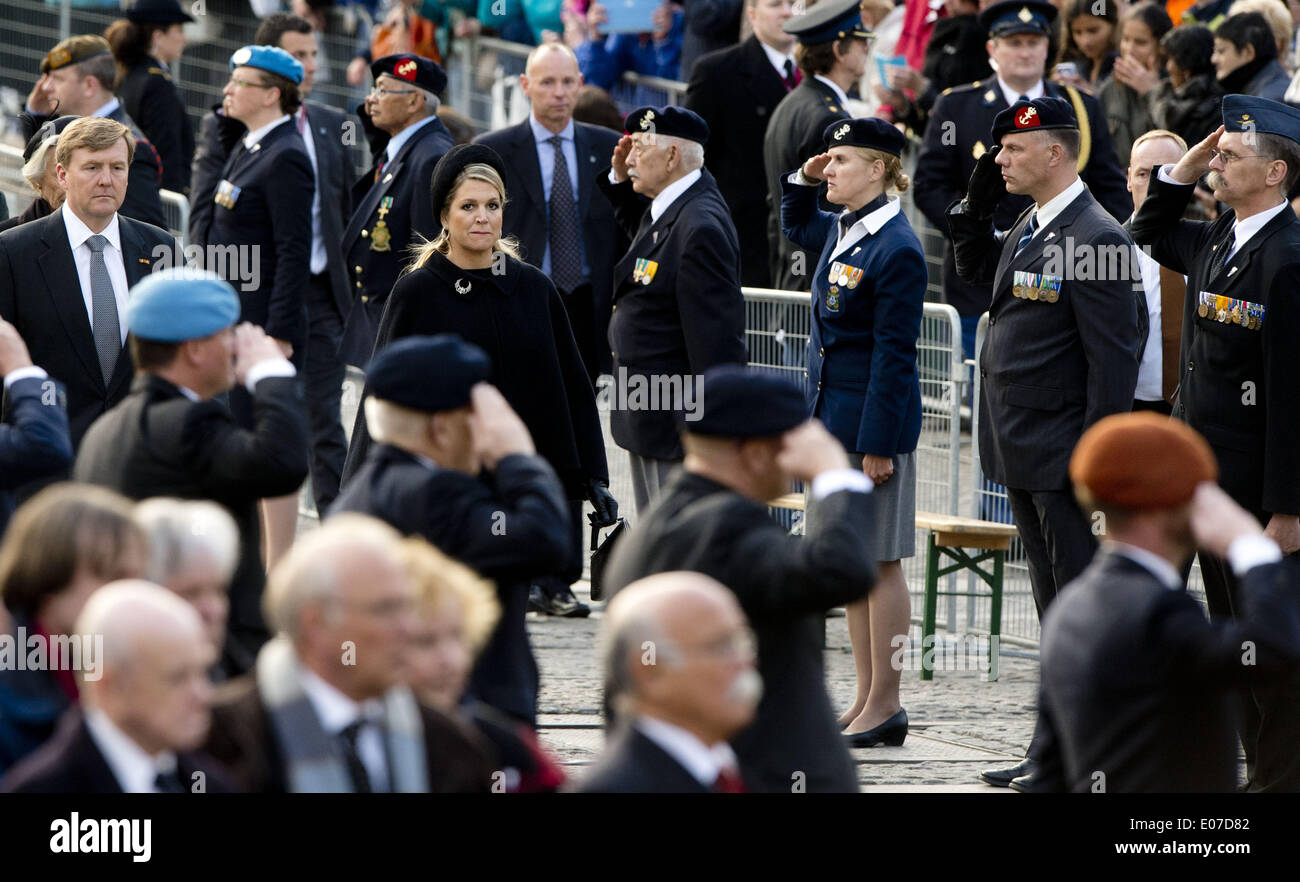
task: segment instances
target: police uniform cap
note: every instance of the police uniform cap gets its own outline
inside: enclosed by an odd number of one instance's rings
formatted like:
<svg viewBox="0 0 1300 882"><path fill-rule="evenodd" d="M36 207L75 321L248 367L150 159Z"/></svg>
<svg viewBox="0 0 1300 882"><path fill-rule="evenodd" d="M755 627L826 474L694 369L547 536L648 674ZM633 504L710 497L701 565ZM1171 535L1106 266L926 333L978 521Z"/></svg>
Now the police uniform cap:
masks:
<svg viewBox="0 0 1300 882"><path fill-rule="evenodd" d="M1140 510L1177 507L1190 501L1198 483L1216 480L1218 471L1214 454L1202 436L1184 423L1148 411L1110 415L1100 420L1085 432L1076 446L1069 465L1070 480L1076 485L1084 487L1096 502L1130 510Z"/></svg>
<svg viewBox="0 0 1300 882"><path fill-rule="evenodd" d="M491 371L491 361L485 351L453 334L446 333L433 336L415 336L403 338L385 347L374 358L366 370L366 389L372 397L426 413L434 413L462 408L470 403L470 394L474 385L489 378Z"/></svg>
<svg viewBox="0 0 1300 882"><path fill-rule="evenodd" d="M824 142L827 148L842 146L860 147L880 151L899 157L906 143L906 137L894 126L878 118L869 117L834 122L826 128L823 134Z"/></svg>
<svg viewBox="0 0 1300 882"><path fill-rule="evenodd" d="M1222 121L1226 132L1274 134L1300 143L1300 110L1283 103L1265 98L1231 93L1222 99Z"/></svg>
<svg viewBox="0 0 1300 882"><path fill-rule="evenodd" d="M791 17L782 26L783 31L796 37L799 43L806 45L819 44L852 37L862 39L872 39L875 33L861 20L860 0L821 0L804 14Z"/></svg>
<svg viewBox="0 0 1300 882"><path fill-rule="evenodd" d="M799 386L780 376L752 371L743 365L721 365L704 372L699 402L699 420L689 420L686 413L679 413L678 422L683 431L696 435L732 438L760 438L778 436L808 420L808 411L803 390Z"/></svg>
<svg viewBox="0 0 1300 882"><path fill-rule="evenodd" d="M506 167L500 155L491 147L480 144L461 144L453 147L439 160L434 169L430 187L431 201L435 214L440 216L446 200L450 197L457 178L463 169L472 164L484 164L493 168L502 179L503 185L506 178ZM503 200L506 194L502 193Z"/></svg>
<svg viewBox="0 0 1300 882"><path fill-rule="evenodd" d="M632 135L639 132L654 133L681 138L703 144L707 142L710 132L708 125L698 114L683 107L669 105L661 107L640 107L629 113L625 120L625 131Z"/></svg>
<svg viewBox="0 0 1300 882"><path fill-rule="evenodd" d="M1066 100L1049 96L1024 101L1018 100L1008 108L1001 111L994 117L991 133L992 143L999 143L1004 135L1011 132L1052 130L1057 129L1079 129L1072 105Z"/></svg>
<svg viewBox="0 0 1300 882"><path fill-rule="evenodd" d="M127 19L135 23L144 24L161 24L191 23L196 20L184 11L177 0L134 0L126 10L125 14Z"/></svg>
<svg viewBox="0 0 1300 882"><path fill-rule="evenodd" d="M43 75L53 71L97 57L111 54L111 47L106 39L98 35L87 34L73 36L59 42L45 55L40 64L40 71Z"/></svg>
<svg viewBox="0 0 1300 882"><path fill-rule="evenodd" d="M259 69L282 77L296 84L301 84L304 74L303 65L289 53L281 48L270 46L247 45L232 54L228 65L232 72L239 67L249 67Z"/></svg>
<svg viewBox="0 0 1300 882"><path fill-rule="evenodd" d="M46 119L28 141L23 151L23 159L24 163L28 161L45 141L57 137L72 122L80 118L73 115L66 115L55 118Z"/></svg>
<svg viewBox="0 0 1300 882"><path fill-rule="evenodd" d="M387 75L411 84L434 94L441 94L446 87L448 80L443 68L433 61L414 54L395 54L381 58L371 63L371 72L376 82L381 75Z"/></svg>
<svg viewBox="0 0 1300 882"><path fill-rule="evenodd" d="M163 270L151 274L131 288L126 314L127 331L139 338L158 342L177 343L209 336L235 324L240 316L240 300L233 287L214 273L182 267Z"/></svg>
<svg viewBox="0 0 1300 882"><path fill-rule="evenodd" d="M988 7L980 12L977 19L979 25L992 37L1006 36L1021 33L1033 33L1050 37L1053 25L1058 15L1057 9L1052 3L1039 0L1004 0Z"/></svg>

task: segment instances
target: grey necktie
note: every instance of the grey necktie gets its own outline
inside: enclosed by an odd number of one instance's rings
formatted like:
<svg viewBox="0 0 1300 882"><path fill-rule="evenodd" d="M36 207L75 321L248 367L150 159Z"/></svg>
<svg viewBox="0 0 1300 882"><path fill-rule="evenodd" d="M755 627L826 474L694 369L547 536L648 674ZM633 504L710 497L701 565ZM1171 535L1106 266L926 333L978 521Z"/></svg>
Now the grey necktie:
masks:
<svg viewBox="0 0 1300 882"><path fill-rule="evenodd" d="M570 293L583 283L582 262L578 220L573 190L562 145L564 140L558 135L549 139L554 151L554 161L549 205L550 211L549 241L551 254L551 273L553 282L561 292Z"/></svg>
<svg viewBox="0 0 1300 882"><path fill-rule="evenodd" d="M90 272L92 303L92 326L94 339L105 386L108 386L122 348L119 315L114 290L103 254L108 239L102 235L93 235L85 241L91 252Z"/></svg>

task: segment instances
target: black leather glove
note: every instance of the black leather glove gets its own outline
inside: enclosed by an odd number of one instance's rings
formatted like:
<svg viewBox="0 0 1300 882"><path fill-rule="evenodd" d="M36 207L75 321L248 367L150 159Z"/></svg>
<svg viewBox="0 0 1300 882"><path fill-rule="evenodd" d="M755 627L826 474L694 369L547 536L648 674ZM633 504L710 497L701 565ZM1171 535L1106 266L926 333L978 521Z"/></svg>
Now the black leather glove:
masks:
<svg viewBox="0 0 1300 882"><path fill-rule="evenodd" d="M228 116L221 110L221 105L217 105L214 109L217 123L217 135L228 157L235 148L239 140L247 134L248 130L245 124L241 121Z"/></svg>
<svg viewBox="0 0 1300 882"><path fill-rule="evenodd" d="M1001 148L999 144L982 154L978 160L970 178L965 199L969 212L975 216L983 218L993 215L1001 198L1007 193L1001 167L994 161Z"/></svg>
<svg viewBox="0 0 1300 882"><path fill-rule="evenodd" d="M597 478L590 478L588 482L588 491L587 498L592 504L595 511L588 516L594 528L604 528L614 525L618 519L618 503L609 491L605 481Z"/></svg>

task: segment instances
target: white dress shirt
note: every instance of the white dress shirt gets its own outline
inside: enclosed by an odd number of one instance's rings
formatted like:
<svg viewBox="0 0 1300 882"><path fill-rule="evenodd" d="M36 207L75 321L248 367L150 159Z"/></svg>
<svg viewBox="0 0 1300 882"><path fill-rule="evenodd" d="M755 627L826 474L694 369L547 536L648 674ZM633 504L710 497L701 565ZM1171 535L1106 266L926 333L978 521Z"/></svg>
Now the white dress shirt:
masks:
<svg viewBox="0 0 1300 882"><path fill-rule="evenodd" d="M274 128L283 123L291 119L290 115L284 114L269 123L255 130L251 130L242 138L245 149L252 150L259 141Z"/></svg>
<svg viewBox="0 0 1300 882"><path fill-rule="evenodd" d="M1166 559L1145 549L1114 540L1105 540L1104 545L1109 551L1122 556L1142 566L1167 588L1171 590L1184 590L1184 583L1177 569Z"/></svg>
<svg viewBox="0 0 1300 882"><path fill-rule="evenodd" d="M650 211L652 222L656 222L662 216L675 200L701 178L701 172L698 168L687 173L681 178L665 187L651 202Z"/></svg>
<svg viewBox="0 0 1300 882"><path fill-rule="evenodd" d="M386 755L380 728L377 723L383 716L383 704L376 698L360 703L354 701L301 664L298 669L299 680L304 692L311 703L327 735L339 736L343 729L364 716L373 723L362 727L357 738L357 751L376 793L390 790Z"/></svg>
<svg viewBox="0 0 1300 882"><path fill-rule="evenodd" d="M1280 561L1282 557L1280 549L1274 540L1262 535L1245 535L1233 540L1228 549L1228 561L1236 576L1241 577L1255 567ZM1104 544L1108 549L1137 563L1154 575L1161 583L1171 590L1183 590L1185 586L1182 577L1168 560L1144 549L1113 540L1105 540Z"/></svg>
<svg viewBox="0 0 1300 882"><path fill-rule="evenodd" d="M1013 89L998 76L997 80L999 88L1008 106L1013 105L1023 95L1032 100L1045 96L1045 89L1043 81L1041 79L1030 89L1022 93Z"/></svg>
<svg viewBox="0 0 1300 882"><path fill-rule="evenodd" d="M792 71L796 69L797 65L794 60L793 54L783 54L760 40L759 44L762 48L769 61L773 66L782 80L786 80L786 62L790 62Z"/></svg>
<svg viewBox="0 0 1300 882"><path fill-rule="evenodd" d="M1139 368L1134 400L1145 401L1163 401L1163 354L1161 286L1160 265L1144 249L1138 249L1138 258L1149 317L1148 337Z"/></svg>
<svg viewBox="0 0 1300 882"><path fill-rule="evenodd" d="M637 717L634 725L640 733L653 742L668 754L705 788L713 788L721 771L727 769L739 772L738 763L733 750L725 740L711 747L707 746L691 733L677 726L645 715Z"/></svg>
<svg viewBox="0 0 1300 882"><path fill-rule="evenodd" d="M93 332L94 316L91 277L91 250L85 242L94 234L66 203L60 209L75 263L88 320ZM113 289L117 306L121 342L125 343L127 332L125 316L129 287L125 271L121 242L119 218L115 212L107 227L100 234L109 241L103 252L103 257Z"/></svg>
<svg viewBox="0 0 1300 882"><path fill-rule="evenodd" d="M84 718L92 740L102 755L124 793L157 793L156 778L161 773L174 773L177 768L176 755L171 752L164 752L154 756L143 750L136 742L123 732L101 711L94 709L86 709ZM182 785L189 784L182 780Z"/></svg>
<svg viewBox="0 0 1300 882"><path fill-rule="evenodd" d="M312 238L310 256L310 271L314 275L324 272L327 266L327 253L321 232L322 228L320 184L320 169L310 121L307 117L307 108L303 103L294 119L295 127L302 126L301 136L312 167L315 185L311 213Z"/></svg>
<svg viewBox="0 0 1300 882"><path fill-rule="evenodd" d="M554 148L549 139L557 135L538 122L534 115L530 113L528 119L529 124L534 137L543 187L543 197L549 225L549 209L555 160ZM567 168L576 213L579 191L578 167L575 138L576 126L571 118L564 129L558 133ZM548 234L540 270L549 277L551 271L551 248ZM587 272L586 262L584 257L583 273Z"/></svg>
<svg viewBox="0 0 1300 882"><path fill-rule="evenodd" d="M1284 210L1290 207L1290 203L1284 199L1274 207L1261 211L1245 219L1235 219L1233 227L1233 245L1227 256L1223 259L1225 263L1245 244L1270 221ZM1171 173L1175 164L1169 163L1160 167L1157 177L1163 182L1179 186L1192 186L1196 183L1184 184L1173 179Z"/></svg>
<svg viewBox="0 0 1300 882"><path fill-rule="evenodd" d="M1086 187L1077 176L1073 182L1060 193L1035 210L1034 217L1037 226L1034 235L1034 239L1072 202L1081 194L1086 191Z"/></svg>
<svg viewBox="0 0 1300 882"><path fill-rule="evenodd" d="M390 139L385 150L385 163L391 162L401 149L417 131L437 119L436 114L427 117L409 126Z"/></svg>
<svg viewBox="0 0 1300 882"><path fill-rule="evenodd" d="M119 98L113 97L106 103L96 110L91 116L103 118L108 116L117 110L120 106Z"/></svg>

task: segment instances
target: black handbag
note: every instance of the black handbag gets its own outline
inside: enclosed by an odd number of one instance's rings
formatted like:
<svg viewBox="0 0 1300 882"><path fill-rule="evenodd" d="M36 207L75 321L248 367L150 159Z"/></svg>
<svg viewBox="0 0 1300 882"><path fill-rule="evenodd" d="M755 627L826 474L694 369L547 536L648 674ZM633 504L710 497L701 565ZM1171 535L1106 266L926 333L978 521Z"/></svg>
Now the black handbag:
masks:
<svg viewBox="0 0 1300 882"><path fill-rule="evenodd" d="M629 529L629 524L626 518L619 518L602 541L601 528L592 523L590 534L590 600L597 601L603 599L605 595L603 580L605 568L616 543Z"/></svg>

